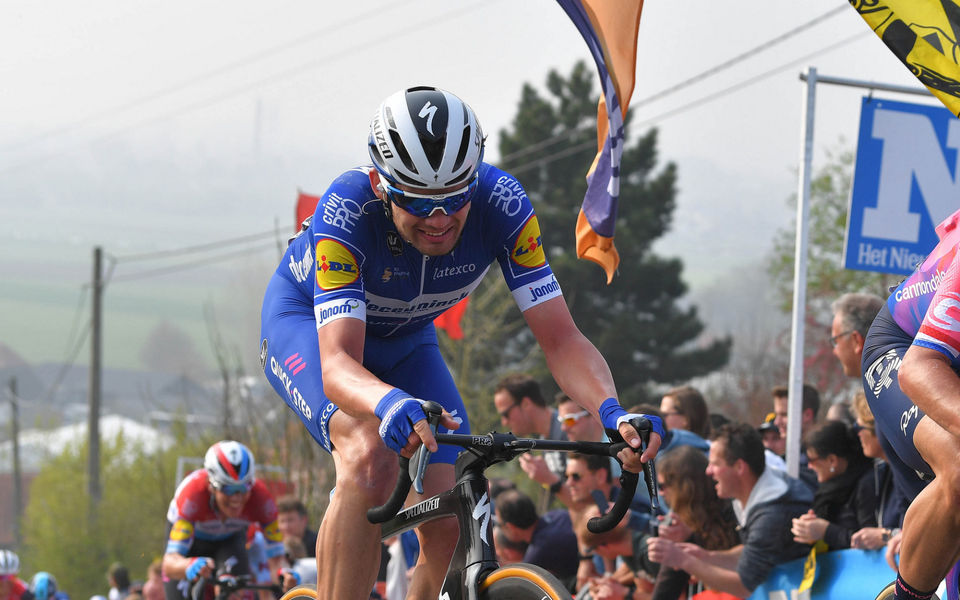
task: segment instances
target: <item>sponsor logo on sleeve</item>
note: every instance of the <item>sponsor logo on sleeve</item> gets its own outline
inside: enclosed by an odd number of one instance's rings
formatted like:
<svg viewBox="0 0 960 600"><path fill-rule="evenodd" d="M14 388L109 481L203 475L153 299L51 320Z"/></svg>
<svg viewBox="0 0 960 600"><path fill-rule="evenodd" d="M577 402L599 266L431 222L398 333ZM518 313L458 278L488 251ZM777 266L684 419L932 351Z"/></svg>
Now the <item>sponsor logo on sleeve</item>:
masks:
<svg viewBox="0 0 960 600"><path fill-rule="evenodd" d="M562 291L554 275L550 274L524 286L519 287L513 290L512 294L520 309L524 311L547 300L557 297L562 296Z"/></svg>
<svg viewBox="0 0 960 600"><path fill-rule="evenodd" d="M184 519L178 519L173 526L170 533L170 540L177 541L187 541L193 537L193 524Z"/></svg>
<svg viewBox="0 0 960 600"><path fill-rule="evenodd" d="M322 219L325 223L339 228L348 233L352 232L362 212L360 205L352 199L342 197L334 191L327 198L323 205L323 214Z"/></svg>
<svg viewBox="0 0 960 600"><path fill-rule="evenodd" d="M546 259L544 251L541 244L541 235L537 219L534 214L526 223L518 236L511 254L511 258L515 263L528 268L540 267L546 263Z"/></svg>
<svg viewBox="0 0 960 600"><path fill-rule="evenodd" d="M302 283L308 280L313 267L314 260L311 248L307 245L303 257L298 261L295 260L293 255L290 256L288 267L297 282Z"/></svg>
<svg viewBox="0 0 960 600"><path fill-rule="evenodd" d="M264 537L270 542L274 542L274 543L283 541L283 535L279 528L278 521L275 520L267 525L264 529Z"/></svg>
<svg viewBox="0 0 960 600"><path fill-rule="evenodd" d="M333 290L354 283L359 277L358 263L353 254L342 244L332 239L324 238L317 242L316 249L316 275L317 285L324 290Z"/></svg>
<svg viewBox="0 0 960 600"><path fill-rule="evenodd" d="M526 194L522 187L516 180L509 176L504 175L499 178L496 183L490 197L490 201L505 214L510 217L514 216L521 210Z"/></svg>

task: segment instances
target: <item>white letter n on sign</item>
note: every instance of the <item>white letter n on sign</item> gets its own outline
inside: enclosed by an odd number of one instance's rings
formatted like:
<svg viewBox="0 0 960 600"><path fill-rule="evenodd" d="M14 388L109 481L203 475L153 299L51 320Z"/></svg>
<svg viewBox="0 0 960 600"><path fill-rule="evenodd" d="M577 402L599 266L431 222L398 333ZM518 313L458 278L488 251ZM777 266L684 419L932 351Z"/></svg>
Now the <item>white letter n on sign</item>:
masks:
<svg viewBox="0 0 960 600"><path fill-rule="evenodd" d="M952 176L930 120L924 115L881 109L877 109L874 116L872 136L883 141L878 189L877 208L864 208L862 235L869 237L914 243L919 239L920 215L909 212L911 184L915 178L932 223L937 224L955 211L960 193L960 178ZM946 145L956 151L960 146L960 120L954 119L949 121ZM957 174L960 164L955 164L953 172ZM960 163L960 152L957 152L956 162Z"/></svg>

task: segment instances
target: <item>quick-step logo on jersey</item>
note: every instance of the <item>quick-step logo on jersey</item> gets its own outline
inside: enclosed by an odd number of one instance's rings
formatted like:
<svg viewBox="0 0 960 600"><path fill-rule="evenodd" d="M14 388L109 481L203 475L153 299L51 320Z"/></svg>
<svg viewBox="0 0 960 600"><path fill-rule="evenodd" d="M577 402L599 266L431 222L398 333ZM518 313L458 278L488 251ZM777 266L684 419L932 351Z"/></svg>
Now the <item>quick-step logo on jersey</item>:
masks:
<svg viewBox="0 0 960 600"><path fill-rule="evenodd" d="M312 271L314 259L310 247L306 245L303 257L299 261L295 261L293 255L291 254L288 265L290 271L298 283L302 283L308 280L310 272Z"/></svg>
<svg viewBox="0 0 960 600"><path fill-rule="evenodd" d="M342 244L326 237L316 243L316 276L317 284L321 289L329 291L354 283L359 277L358 263L353 254Z"/></svg>
<svg viewBox="0 0 960 600"><path fill-rule="evenodd" d="M298 387L294 386L291 376L286 372L279 362L274 356L270 356L270 364L272 373L277 377L284 388L290 400L291 404L308 419L312 418L312 410L299 391ZM285 361L288 368L294 368L294 375L305 367L306 363L300 359L298 354L294 354Z"/></svg>
<svg viewBox="0 0 960 600"><path fill-rule="evenodd" d="M541 242L541 235L537 219L534 214L525 224L517 238L511 256L512 260L519 265L529 268L534 268L542 266L546 263L546 259Z"/></svg>

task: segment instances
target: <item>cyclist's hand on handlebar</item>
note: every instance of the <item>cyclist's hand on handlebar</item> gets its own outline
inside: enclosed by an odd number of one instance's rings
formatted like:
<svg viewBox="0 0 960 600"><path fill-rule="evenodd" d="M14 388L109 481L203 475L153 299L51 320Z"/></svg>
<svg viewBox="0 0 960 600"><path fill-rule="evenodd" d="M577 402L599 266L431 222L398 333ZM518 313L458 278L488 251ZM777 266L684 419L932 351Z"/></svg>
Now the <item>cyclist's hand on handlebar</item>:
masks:
<svg viewBox="0 0 960 600"><path fill-rule="evenodd" d="M437 444L421 405L424 401L414 398L400 389L394 388L380 400L374 412L380 420L379 434L387 446L408 459L422 441L432 453L437 450ZM452 431L460 425L445 411L440 423Z"/></svg>
<svg viewBox="0 0 960 600"><path fill-rule="evenodd" d="M193 581L200 577L208 577L212 574L214 566L214 562L212 558L208 557L195 557L190 560L185 571L185 576L188 581Z"/></svg>
<svg viewBox="0 0 960 600"><path fill-rule="evenodd" d="M662 420L658 417L650 415L641 415L633 413L627 413L614 398L609 398L602 403L598 412L604 428L618 431L622 438L630 447L635 449L640 447L641 441L640 435L629 422L634 417L643 417L650 422L652 428L647 449L637 458L635 453L627 449L620 452L617 456L627 470L635 472L642 470L642 464L652 460L656 455L661 444L664 431Z"/></svg>

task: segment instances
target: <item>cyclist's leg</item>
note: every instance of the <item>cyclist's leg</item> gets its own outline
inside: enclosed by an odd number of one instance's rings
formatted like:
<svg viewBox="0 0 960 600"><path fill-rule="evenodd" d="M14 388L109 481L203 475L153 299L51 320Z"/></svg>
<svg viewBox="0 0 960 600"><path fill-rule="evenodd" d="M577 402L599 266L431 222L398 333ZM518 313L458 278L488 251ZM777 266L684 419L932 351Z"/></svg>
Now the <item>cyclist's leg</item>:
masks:
<svg viewBox="0 0 960 600"><path fill-rule="evenodd" d="M378 571L380 552L380 528L369 523L365 513L368 508L385 502L396 477L397 456L384 446L378 434L376 419L358 420L341 411L324 395L315 319L312 306L305 305L295 290L288 290L281 278L273 277L267 292L262 318L261 362L268 380L280 396L299 417L313 438L327 451L332 453L336 470L336 491L331 499L319 531L317 547L318 587L320 598L351 599L368 597Z"/></svg>
<svg viewBox="0 0 960 600"><path fill-rule="evenodd" d="M408 337L404 359L383 372L381 378L419 398L436 401L462 423L456 433L470 433L464 405L439 351L434 328L430 326ZM409 598L435 598L439 595L446 572L457 543L459 534L457 521L452 517L423 524L417 530L420 552L408 593ZM441 446L433 457L425 475L423 496L412 492L408 503L415 503L448 489L454 484L454 463L459 449L453 446ZM373 354L382 355L376 344L365 348L365 363L374 363Z"/></svg>
<svg viewBox="0 0 960 600"><path fill-rule="evenodd" d="M936 477L914 500L907 511L904 522L899 573L902 579L915 589L922 591L936 589L956 560L960 549L960 467L956 459L960 454L960 440L928 417L924 417L916 427L914 439L921 454L932 467Z"/></svg>
<svg viewBox="0 0 960 600"><path fill-rule="evenodd" d="M381 554L380 543L380 527L369 523L366 518L366 510L386 501L396 480L397 456L384 445L378 434L375 419L359 420L339 410L334 412L329 423L329 434L334 446L332 453L336 469L336 489L327 508L319 531L317 549L318 572L317 589L319 598L333 600L367 598L375 583Z"/></svg>

